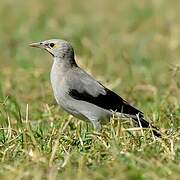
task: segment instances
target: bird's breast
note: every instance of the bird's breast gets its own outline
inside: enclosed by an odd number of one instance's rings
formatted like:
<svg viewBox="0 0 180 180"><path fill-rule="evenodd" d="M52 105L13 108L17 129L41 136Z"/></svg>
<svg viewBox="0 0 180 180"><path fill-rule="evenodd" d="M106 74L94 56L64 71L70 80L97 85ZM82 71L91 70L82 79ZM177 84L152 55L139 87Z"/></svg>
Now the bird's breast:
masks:
<svg viewBox="0 0 180 180"><path fill-rule="evenodd" d="M58 103L58 104L63 100L67 90L66 89L65 83L64 79L65 77L61 71L60 67L59 67L54 63L51 70L50 77L52 87L55 98Z"/></svg>

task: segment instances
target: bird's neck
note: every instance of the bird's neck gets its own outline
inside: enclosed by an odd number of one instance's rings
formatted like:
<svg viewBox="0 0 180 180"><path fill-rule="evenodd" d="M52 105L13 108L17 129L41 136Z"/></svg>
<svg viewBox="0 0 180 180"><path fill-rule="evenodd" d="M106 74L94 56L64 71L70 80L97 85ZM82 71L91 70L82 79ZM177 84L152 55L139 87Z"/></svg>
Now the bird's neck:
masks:
<svg viewBox="0 0 180 180"><path fill-rule="evenodd" d="M66 70L70 69L74 67L78 67L77 66L76 62L74 58L70 58L66 57L67 58L63 57L65 58L54 57L54 63L59 70L64 71L68 71Z"/></svg>
<svg viewBox="0 0 180 180"><path fill-rule="evenodd" d="M67 59L56 57L54 57L54 61L52 66L50 75L52 86L55 94L56 92L57 94L58 89L57 88L57 84L62 84L64 80L64 77L66 77L66 75L73 67L77 67L76 63L74 62L76 61L72 62Z"/></svg>

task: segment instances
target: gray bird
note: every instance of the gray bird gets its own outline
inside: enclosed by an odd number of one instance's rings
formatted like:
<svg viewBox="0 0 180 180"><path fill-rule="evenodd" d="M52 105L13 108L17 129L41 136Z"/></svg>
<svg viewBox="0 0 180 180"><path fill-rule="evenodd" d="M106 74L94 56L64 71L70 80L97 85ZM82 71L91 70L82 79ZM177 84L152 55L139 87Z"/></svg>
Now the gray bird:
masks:
<svg viewBox="0 0 180 180"><path fill-rule="evenodd" d="M44 49L50 53L53 57L53 64L50 75L51 82L55 98L58 104L71 114L80 119L88 121L92 123L96 131L100 131L103 124L110 120L114 113L121 117L125 117L133 119L138 125L144 128L148 128L150 125L144 118L143 113L134 107L129 104L118 95L104 86L90 75L78 66L75 60L73 48L69 42L62 40L56 39L52 39L30 44L31 47L36 47ZM154 135L159 137L161 136L157 129L152 126Z"/></svg>

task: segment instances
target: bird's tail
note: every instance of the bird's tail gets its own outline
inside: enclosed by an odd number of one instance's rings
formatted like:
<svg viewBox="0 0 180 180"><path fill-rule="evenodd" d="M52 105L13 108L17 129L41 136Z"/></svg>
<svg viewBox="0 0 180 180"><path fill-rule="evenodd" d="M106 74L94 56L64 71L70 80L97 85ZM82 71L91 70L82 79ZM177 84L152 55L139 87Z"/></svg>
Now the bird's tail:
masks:
<svg viewBox="0 0 180 180"><path fill-rule="evenodd" d="M122 113L115 113L118 117L125 118L123 117L127 118L131 118L140 126L138 127L147 128L152 128L152 130L153 134L157 137L161 137L161 134L159 130L155 127L151 125L150 124L149 122L145 120L143 114L139 113L135 115L126 114Z"/></svg>
<svg viewBox="0 0 180 180"><path fill-rule="evenodd" d="M137 115L137 118L133 118L133 120L137 122L140 127L142 126L142 128L150 128L151 126L153 134L157 137L161 137L161 134L159 130L155 127L151 125L150 127L150 123L143 118L145 117L138 117Z"/></svg>

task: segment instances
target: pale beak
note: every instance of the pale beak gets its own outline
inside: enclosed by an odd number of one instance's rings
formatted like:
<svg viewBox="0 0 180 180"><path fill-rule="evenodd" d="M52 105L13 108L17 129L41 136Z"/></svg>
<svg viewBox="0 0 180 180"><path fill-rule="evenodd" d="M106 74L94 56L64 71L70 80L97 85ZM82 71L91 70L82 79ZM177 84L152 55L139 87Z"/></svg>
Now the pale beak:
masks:
<svg viewBox="0 0 180 180"><path fill-rule="evenodd" d="M30 47L34 47L44 49L47 51L54 57L53 53L51 52L48 46L48 43L40 42L35 42L37 43L33 43L29 44Z"/></svg>
<svg viewBox="0 0 180 180"><path fill-rule="evenodd" d="M41 42L35 42L37 43L33 43L29 44L29 46L39 48L46 48L46 46Z"/></svg>

